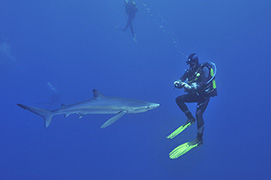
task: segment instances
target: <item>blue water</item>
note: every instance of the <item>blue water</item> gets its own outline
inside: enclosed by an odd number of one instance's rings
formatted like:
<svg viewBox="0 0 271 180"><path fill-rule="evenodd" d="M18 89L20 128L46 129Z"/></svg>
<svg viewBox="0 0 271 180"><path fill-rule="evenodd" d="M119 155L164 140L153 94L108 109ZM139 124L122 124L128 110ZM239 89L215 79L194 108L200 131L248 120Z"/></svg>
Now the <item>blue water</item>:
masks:
<svg viewBox="0 0 271 180"><path fill-rule="evenodd" d="M109 0L100 1L86 0L48 0L44 1L26 0L1 0L0 5L0 107L0 179L6 180L21 179L57 179L128 180L208 179L231 180L240 179L271 179L270 163L271 159L270 111L271 89L269 76L271 65L270 57L271 41L271 2L267 0L238 0L218 1L212 0L198 1L174 0L170 1L136 0L139 10L134 21L134 28L139 43L133 43L130 31L121 32L114 26L124 26L127 20L122 0L115 1ZM205 123L204 144L176 160L170 160L167 153L184 142L193 140L196 135L196 124L172 140L167 140L166 136L185 121L185 117L175 102L175 98L185 92L173 88L173 82L180 77L186 68L184 53L188 55L193 52L197 52L201 62L212 61L216 63L218 69L216 79L219 96L212 98L204 115ZM144 113L126 115L106 129L100 129L101 125L113 115L87 115L80 120L76 114L66 118L62 116L55 116L49 128L44 128L42 118L18 107L17 103L53 110L64 104L70 104L92 98L93 88L100 90L104 95L137 99L160 103L161 107ZM188 106L194 113L196 104L192 104Z"/></svg>

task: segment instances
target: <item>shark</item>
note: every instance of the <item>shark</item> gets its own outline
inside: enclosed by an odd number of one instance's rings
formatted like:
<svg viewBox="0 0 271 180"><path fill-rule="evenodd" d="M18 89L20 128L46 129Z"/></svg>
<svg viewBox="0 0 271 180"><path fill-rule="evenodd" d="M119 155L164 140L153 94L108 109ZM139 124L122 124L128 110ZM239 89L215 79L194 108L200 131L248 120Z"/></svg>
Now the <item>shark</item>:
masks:
<svg viewBox="0 0 271 180"><path fill-rule="evenodd" d="M52 120L53 116L58 115L64 114L64 117L67 117L72 114L78 114L80 119L87 114L116 114L104 123L101 128L107 127L115 122L123 116L128 113L140 113L148 111L156 108L160 106L160 104L138 100L125 98L115 97L108 97L103 95L99 90L93 89L93 97L92 99L73 104L69 105L63 105L58 109L52 111L44 109L32 107L20 104L16 104L20 107L44 118L44 124L45 128L48 128Z"/></svg>

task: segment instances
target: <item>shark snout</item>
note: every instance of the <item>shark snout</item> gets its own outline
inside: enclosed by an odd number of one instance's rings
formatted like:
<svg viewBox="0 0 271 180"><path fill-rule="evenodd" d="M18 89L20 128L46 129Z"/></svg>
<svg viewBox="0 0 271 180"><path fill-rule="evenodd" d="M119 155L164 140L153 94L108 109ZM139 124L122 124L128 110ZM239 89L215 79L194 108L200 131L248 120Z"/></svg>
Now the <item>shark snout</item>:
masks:
<svg viewBox="0 0 271 180"><path fill-rule="evenodd" d="M160 104L156 103L154 103L149 106L150 109L154 109L160 106Z"/></svg>

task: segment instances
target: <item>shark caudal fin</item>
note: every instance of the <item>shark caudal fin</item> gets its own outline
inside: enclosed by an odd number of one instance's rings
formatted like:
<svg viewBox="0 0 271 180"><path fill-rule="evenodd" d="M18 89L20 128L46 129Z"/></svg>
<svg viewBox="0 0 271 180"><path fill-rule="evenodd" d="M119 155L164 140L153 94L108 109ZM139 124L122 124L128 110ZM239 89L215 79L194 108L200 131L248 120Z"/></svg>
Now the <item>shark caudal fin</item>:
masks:
<svg viewBox="0 0 271 180"><path fill-rule="evenodd" d="M52 120L53 114L52 116L52 112L48 110L42 109L31 107L24 105L20 104L16 104L20 107L27 110L40 116L44 118L44 124L46 128L49 126Z"/></svg>

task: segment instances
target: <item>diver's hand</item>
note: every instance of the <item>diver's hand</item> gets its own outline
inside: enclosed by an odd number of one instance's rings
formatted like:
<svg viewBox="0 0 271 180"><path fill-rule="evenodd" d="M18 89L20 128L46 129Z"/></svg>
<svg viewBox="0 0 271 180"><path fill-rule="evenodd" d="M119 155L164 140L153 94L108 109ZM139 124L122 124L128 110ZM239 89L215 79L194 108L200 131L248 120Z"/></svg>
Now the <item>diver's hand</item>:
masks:
<svg viewBox="0 0 271 180"><path fill-rule="evenodd" d="M197 83L192 83L191 86L191 88L196 90L199 86Z"/></svg>
<svg viewBox="0 0 271 180"><path fill-rule="evenodd" d="M183 86L186 92L191 93L195 93L197 91L198 85L197 83L193 83L190 85L186 83L183 85Z"/></svg>
<svg viewBox="0 0 271 180"><path fill-rule="evenodd" d="M183 87L187 90L191 90L193 88L188 84L183 82Z"/></svg>
<svg viewBox="0 0 271 180"><path fill-rule="evenodd" d="M182 88L183 86L183 82L180 80L178 80L174 82L175 89L176 88Z"/></svg>

